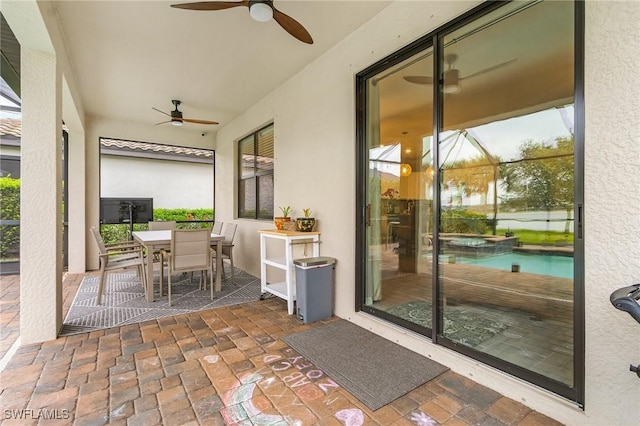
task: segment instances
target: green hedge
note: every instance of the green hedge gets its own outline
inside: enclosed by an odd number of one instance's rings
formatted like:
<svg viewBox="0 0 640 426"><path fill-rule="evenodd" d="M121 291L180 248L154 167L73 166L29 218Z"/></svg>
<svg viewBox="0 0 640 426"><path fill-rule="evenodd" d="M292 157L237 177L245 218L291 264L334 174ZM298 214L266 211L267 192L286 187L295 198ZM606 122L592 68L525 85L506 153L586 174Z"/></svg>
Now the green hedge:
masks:
<svg viewBox="0 0 640 426"><path fill-rule="evenodd" d="M214 213L213 209L169 209L159 208L154 210L154 221L212 221L203 223L178 223L176 228L183 229L187 229L211 227L214 217ZM130 228L128 224L109 224L101 226L101 232L104 242L109 243L127 240L129 239L129 232ZM133 224L133 231L148 230L148 224Z"/></svg>
<svg viewBox="0 0 640 426"><path fill-rule="evenodd" d="M486 215L477 213L462 209L448 209L441 212L441 232L446 233L482 234L486 234L490 232L491 228L491 220L487 219Z"/></svg>
<svg viewBox="0 0 640 426"><path fill-rule="evenodd" d="M20 179L16 179L9 177L2 177L0 180L0 219L5 220L20 220ZM19 225L0 225L0 258L4 259L11 258L16 258L19 256L20 234L20 229Z"/></svg>

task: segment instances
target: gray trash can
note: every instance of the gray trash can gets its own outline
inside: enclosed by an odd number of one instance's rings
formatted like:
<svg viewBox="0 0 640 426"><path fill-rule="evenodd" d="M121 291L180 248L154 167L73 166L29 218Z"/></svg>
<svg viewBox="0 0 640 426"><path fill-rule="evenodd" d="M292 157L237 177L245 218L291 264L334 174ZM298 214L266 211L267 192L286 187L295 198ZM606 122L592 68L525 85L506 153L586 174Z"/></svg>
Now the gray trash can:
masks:
<svg viewBox="0 0 640 426"><path fill-rule="evenodd" d="M331 317L333 314L333 287L335 263L336 259L329 257L314 257L310 258L294 259L296 282L296 317L304 323L309 323Z"/></svg>

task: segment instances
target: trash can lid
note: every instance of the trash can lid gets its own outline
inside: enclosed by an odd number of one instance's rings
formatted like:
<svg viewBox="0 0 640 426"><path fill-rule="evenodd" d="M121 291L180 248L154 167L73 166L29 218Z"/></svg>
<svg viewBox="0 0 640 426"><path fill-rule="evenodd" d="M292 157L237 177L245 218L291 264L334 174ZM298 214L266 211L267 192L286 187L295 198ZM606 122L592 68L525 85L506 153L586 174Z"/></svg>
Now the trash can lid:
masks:
<svg viewBox="0 0 640 426"><path fill-rule="evenodd" d="M295 265L306 267L313 266L317 266L334 264L336 262L336 258L328 257L320 256L322 257L315 257L295 259L293 261Z"/></svg>

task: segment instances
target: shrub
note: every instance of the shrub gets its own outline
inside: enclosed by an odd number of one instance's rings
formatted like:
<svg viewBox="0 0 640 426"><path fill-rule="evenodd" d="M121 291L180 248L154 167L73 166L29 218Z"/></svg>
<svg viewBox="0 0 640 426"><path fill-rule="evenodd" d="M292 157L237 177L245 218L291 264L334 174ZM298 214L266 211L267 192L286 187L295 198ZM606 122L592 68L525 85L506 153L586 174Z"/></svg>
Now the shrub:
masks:
<svg viewBox="0 0 640 426"><path fill-rule="evenodd" d="M212 221L205 223L178 223L177 226L180 229L203 228L212 226L214 215L213 209L169 209L159 208L154 210L154 221L175 221L179 222L184 221ZM106 243L129 240L129 224L108 224L101 226L101 232L103 239ZM148 226L145 222L144 224L133 224L133 231L148 230Z"/></svg>
<svg viewBox="0 0 640 426"><path fill-rule="evenodd" d="M20 220L20 179L16 179L9 177L2 177L0 180L0 220ZM19 253L20 237L20 227L17 225L0 225L0 258L13 258L18 257Z"/></svg>
<svg viewBox="0 0 640 426"><path fill-rule="evenodd" d="M480 234L485 234L489 232L490 226L490 222L485 215L462 209L448 209L441 212L441 232L446 233Z"/></svg>

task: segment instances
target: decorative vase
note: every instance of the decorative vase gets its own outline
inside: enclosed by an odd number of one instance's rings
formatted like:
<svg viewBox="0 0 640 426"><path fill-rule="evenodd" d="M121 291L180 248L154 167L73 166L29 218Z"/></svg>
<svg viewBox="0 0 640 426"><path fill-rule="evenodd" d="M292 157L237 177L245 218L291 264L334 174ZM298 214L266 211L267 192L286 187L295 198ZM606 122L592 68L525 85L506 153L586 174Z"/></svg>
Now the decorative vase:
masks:
<svg viewBox="0 0 640 426"><path fill-rule="evenodd" d="M315 218L297 218L296 221L296 226L299 231L304 232L310 232L312 231L314 226L315 226Z"/></svg>
<svg viewBox="0 0 640 426"><path fill-rule="evenodd" d="M274 223L278 231L279 230L283 230L284 228L284 222L290 222L292 218L288 217L274 217Z"/></svg>

